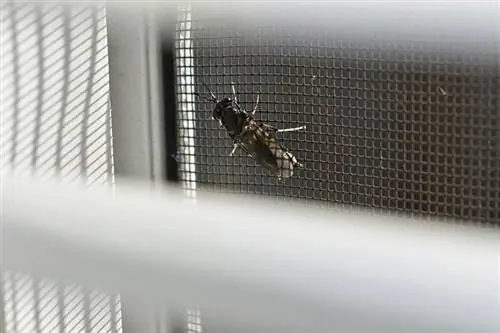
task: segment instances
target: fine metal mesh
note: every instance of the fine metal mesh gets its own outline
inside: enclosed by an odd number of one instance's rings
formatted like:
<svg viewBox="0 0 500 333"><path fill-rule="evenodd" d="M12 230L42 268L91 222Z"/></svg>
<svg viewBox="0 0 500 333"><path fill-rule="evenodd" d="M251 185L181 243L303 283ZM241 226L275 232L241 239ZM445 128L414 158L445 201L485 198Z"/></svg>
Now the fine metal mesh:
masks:
<svg viewBox="0 0 500 333"><path fill-rule="evenodd" d="M196 118L194 92L194 79L193 54L191 34L191 11L189 5L178 6L178 21L176 25L176 39L175 43L176 53L176 80L177 88L178 121L177 125L178 129L178 141L179 143L177 160L179 167L180 178L182 185L186 190L189 195L194 196L196 192L195 151L195 142Z"/></svg>
<svg viewBox="0 0 500 333"><path fill-rule="evenodd" d="M191 60L196 92L207 93L201 82L206 82L217 97L231 96L231 82L235 83L240 104L251 112L257 95L260 90L260 105L255 117L280 128L307 125L306 131L278 134L284 144L306 166L290 179L280 181L241 153L229 157L233 145L227 134L212 117L213 103L198 99L192 112L196 126L188 135L186 123L181 123L180 132L194 143L194 175L183 180L196 182L198 188L220 191L258 194L283 198L292 198L405 213L473 221L483 224L500 224L500 159L499 64L494 45L491 50L471 52L459 47L461 41L408 41L344 39L306 28L291 30L259 26L252 32L240 29L235 25L198 21L194 12L178 30L178 47L185 48L179 36L189 27ZM179 82L178 91L185 91L186 85ZM188 57L178 52L177 57Z"/></svg>
<svg viewBox="0 0 500 333"><path fill-rule="evenodd" d="M1 112L2 168L4 172L31 173L40 177L52 177L56 175L69 182L82 179L92 187L113 184L113 167L109 99L109 82L105 10L99 7L78 5L64 6L3 2L0 15L2 24L1 39ZM65 281L56 281L26 275L20 272L2 271L2 304L5 318L2 329L6 333L34 332L121 332L121 319L120 300L118 296L89 290Z"/></svg>

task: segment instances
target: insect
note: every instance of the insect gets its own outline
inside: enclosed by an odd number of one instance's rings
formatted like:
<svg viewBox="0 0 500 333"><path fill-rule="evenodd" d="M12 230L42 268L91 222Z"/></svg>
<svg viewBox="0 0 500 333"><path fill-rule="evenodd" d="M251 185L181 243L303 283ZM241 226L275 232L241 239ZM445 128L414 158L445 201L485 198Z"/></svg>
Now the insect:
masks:
<svg viewBox="0 0 500 333"><path fill-rule="evenodd" d="M212 113L212 117L219 122L220 126L225 129L229 136L233 141L233 148L229 155L232 157L238 148L242 150L245 154L255 160L258 165L262 166L280 179L288 178L292 177L295 169L304 167L291 152L278 141L277 133L288 132L293 132L303 130L307 126L302 126L294 128L279 129L255 119L254 116L258 107L260 94L257 94L256 102L252 112L247 112L240 107L236 94L234 83L231 84L233 94L232 98L226 97L219 100L212 92L207 85L203 82L204 85L210 95L209 100L215 104Z"/></svg>

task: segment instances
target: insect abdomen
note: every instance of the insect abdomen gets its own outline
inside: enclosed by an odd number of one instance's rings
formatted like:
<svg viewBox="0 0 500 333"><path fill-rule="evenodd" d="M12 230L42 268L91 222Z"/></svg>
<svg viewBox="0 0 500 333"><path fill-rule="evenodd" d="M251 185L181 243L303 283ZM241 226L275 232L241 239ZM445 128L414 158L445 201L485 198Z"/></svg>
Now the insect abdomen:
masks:
<svg viewBox="0 0 500 333"><path fill-rule="evenodd" d="M256 162L261 165L280 178L288 178L292 177L295 166L300 165L297 161L295 157L279 144L276 138L272 136L251 120L244 129L244 133L241 138L241 143Z"/></svg>

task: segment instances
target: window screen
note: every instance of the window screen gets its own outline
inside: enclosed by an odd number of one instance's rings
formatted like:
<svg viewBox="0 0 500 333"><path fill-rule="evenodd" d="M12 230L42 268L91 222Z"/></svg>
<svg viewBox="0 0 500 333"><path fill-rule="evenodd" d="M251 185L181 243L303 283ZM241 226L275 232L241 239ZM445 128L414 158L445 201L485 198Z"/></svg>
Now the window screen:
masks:
<svg viewBox="0 0 500 333"><path fill-rule="evenodd" d="M340 38L317 29L290 29L259 25L253 29L239 29L237 24L210 22L197 19L196 13L185 9L178 25L177 38L177 62L181 147L181 175L186 186L233 193L248 193L281 198L291 198L336 205L472 221L484 224L500 224L500 209L499 63L496 48L472 51L461 47L461 41L430 39L399 40L350 38ZM290 179L280 181L241 153L229 156L233 146L230 138L212 117L213 104L193 97L192 92L207 93L201 82L206 83L217 97L231 96L231 81L235 85L240 104L247 110L251 110L260 91L260 102L256 117L278 128L306 126L306 131L277 134L283 143L306 166Z"/></svg>

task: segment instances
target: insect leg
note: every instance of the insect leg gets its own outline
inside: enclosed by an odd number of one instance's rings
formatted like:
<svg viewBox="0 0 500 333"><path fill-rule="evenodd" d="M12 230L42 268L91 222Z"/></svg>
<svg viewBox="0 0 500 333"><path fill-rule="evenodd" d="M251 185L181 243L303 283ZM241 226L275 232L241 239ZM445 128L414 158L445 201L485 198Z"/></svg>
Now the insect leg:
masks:
<svg viewBox="0 0 500 333"><path fill-rule="evenodd" d="M237 96L236 97L236 92L234 82L231 82L231 87L233 95L233 100L236 102L234 103L238 103Z"/></svg>
<svg viewBox="0 0 500 333"><path fill-rule="evenodd" d="M242 110L241 109L239 105L238 100L236 93L234 82L231 82L231 87L233 96L233 100L238 110Z"/></svg>
<svg viewBox="0 0 500 333"><path fill-rule="evenodd" d="M260 92L258 95L257 93L256 103L252 112L252 115L254 115L257 110L259 102L260 96Z"/></svg>
<svg viewBox="0 0 500 333"><path fill-rule="evenodd" d="M303 126L292 128L279 129L270 125L266 124L263 123L262 125L265 129L275 131L276 133L289 132L294 132L306 129L306 126Z"/></svg>
<svg viewBox="0 0 500 333"><path fill-rule="evenodd" d="M229 156L233 156L233 155L238 147L238 146L235 142L234 145L233 149L229 155Z"/></svg>
<svg viewBox="0 0 500 333"><path fill-rule="evenodd" d="M299 131L307 128L305 127L307 126L301 126L299 127L292 128L280 129L275 129L278 133L285 132L292 132Z"/></svg>

